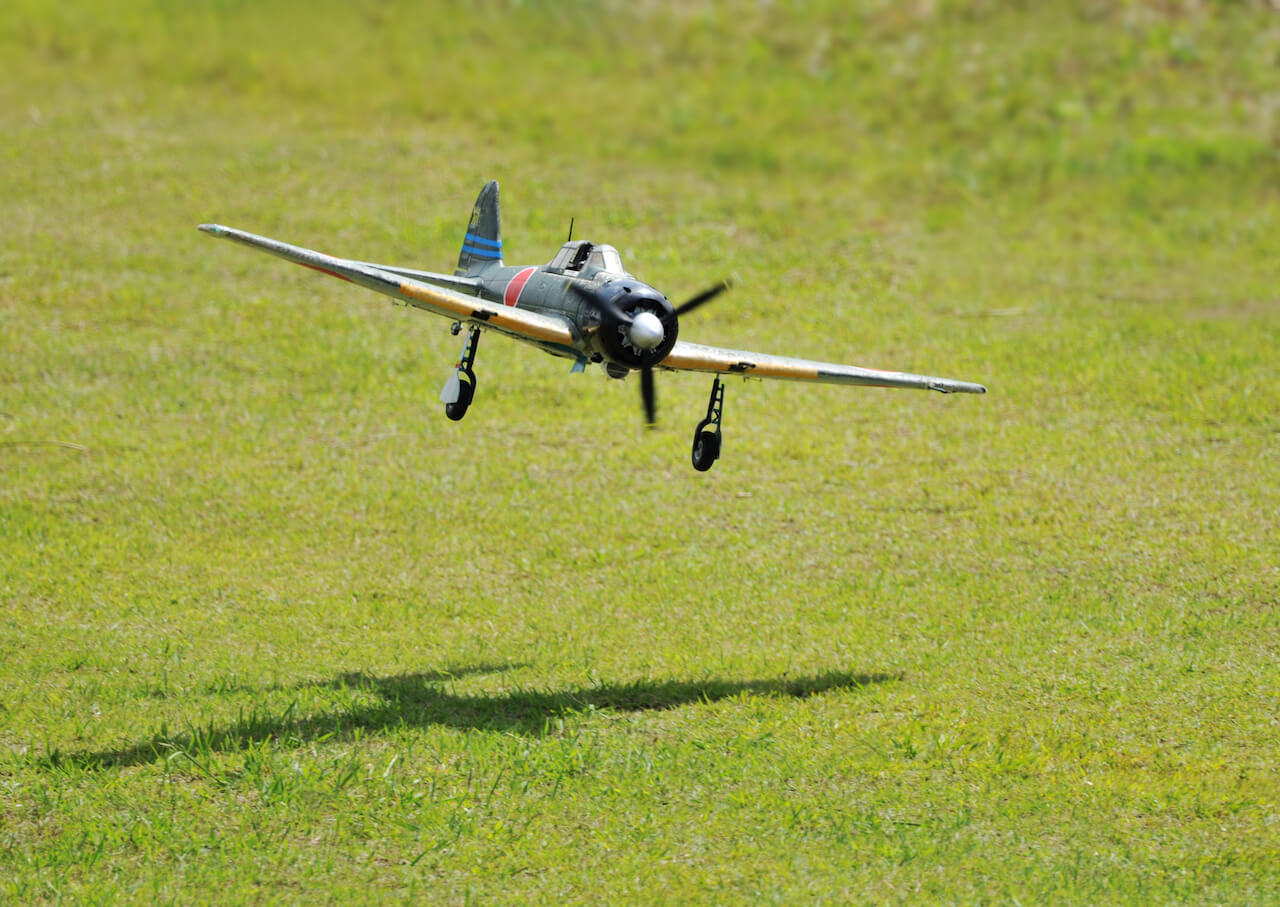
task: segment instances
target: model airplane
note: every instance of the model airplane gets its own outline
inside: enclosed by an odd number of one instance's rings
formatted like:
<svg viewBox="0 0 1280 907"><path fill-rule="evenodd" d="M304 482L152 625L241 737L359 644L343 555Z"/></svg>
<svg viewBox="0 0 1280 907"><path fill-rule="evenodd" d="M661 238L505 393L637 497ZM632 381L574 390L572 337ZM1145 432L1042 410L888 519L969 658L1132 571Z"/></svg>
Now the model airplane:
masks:
<svg viewBox="0 0 1280 907"><path fill-rule="evenodd" d="M468 224L454 275L341 259L222 225L204 224L198 228L402 300L407 304L453 319L453 333L467 332L462 352L440 395L449 419L461 420L473 400L477 383L474 367L481 330L493 330L573 361L572 372L582 371L590 363L602 364L609 376L620 380L638 369L645 417L651 425L656 419L655 369L703 372L715 375L706 414L695 429L691 462L700 472L709 469L720 455L724 386L721 374L863 386L925 389L948 393L986 393L982 385L965 381L819 362L694 344L678 340L679 318L717 297L728 285L721 282L675 307L662 293L627 273L615 247L570 238L548 265L507 267L503 261L497 181L490 181L478 196Z"/></svg>

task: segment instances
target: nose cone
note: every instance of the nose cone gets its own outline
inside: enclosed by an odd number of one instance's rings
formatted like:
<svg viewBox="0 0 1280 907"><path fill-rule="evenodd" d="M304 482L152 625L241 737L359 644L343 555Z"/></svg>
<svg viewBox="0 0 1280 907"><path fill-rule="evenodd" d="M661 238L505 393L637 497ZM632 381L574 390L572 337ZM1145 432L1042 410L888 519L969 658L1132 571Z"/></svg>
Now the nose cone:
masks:
<svg viewBox="0 0 1280 907"><path fill-rule="evenodd" d="M635 315L629 331L631 342L637 349L646 350L651 350L655 348L663 341L664 331L661 320L651 312L642 311Z"/></svg>

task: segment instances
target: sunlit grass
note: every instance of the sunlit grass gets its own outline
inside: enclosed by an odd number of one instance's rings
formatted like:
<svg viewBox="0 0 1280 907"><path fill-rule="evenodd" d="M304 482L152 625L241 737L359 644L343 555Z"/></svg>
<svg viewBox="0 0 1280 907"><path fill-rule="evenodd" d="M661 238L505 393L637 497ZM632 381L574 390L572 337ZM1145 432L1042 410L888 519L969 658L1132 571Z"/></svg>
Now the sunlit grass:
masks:
<svg viewBox="0 0 1280 907"><path fill-rule="evenodd" d="M0 723L0 900L768 902L773 901L1266 902L1277 899L1276 626L1278 270L1274 72L1280 20L1263 6L915 4L665 5L498 3L442 11L411 4L62 4L17 0L0 16ZM637 389L490 336L482 343L478 400L462 424L445 420L435 397L457 350L445 324L349 286L200 236L194 225L217 220L342 255L448 271L475 192L498 177L509 261L546 261L568 230L619 246L630 269L678 299L728 276L736 289L680 325L685 339L983 381L986 398L735 382L728 387L724 457L708 475L691 471L688 447L710 383L697 376L660 375L661 425L643 430Z"/></svg>

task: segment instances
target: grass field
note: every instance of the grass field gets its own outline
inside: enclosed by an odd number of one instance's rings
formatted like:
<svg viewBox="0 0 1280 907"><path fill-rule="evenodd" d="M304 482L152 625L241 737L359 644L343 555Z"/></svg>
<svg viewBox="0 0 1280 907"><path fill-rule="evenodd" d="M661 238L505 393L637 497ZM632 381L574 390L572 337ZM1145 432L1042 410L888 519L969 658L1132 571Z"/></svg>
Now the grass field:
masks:
<svg viewBox="0 0 1280 907"><path fill-rule="evenodd" d="M236 2L10 0L0 7L0 898L0 902L769 902L1280 903L1280 289L1280 13L1252 3L603 3ZM636 381L614 382L493 336L481 344L477 401L464 423L447 422L435 397L458 351L445 322L196 232L211 220L351 257L449 271L475 194L489 177L501 180L507 261L547 261L576 217L576 235L616 244L636 274L680 299L725 276L736 289L682 323L684 339L985 382L986 398L735 381L727 389L724 457L707 475L690 469L688 446L711 382L700 375L659 375L661 425L643 430Z"/></svg>

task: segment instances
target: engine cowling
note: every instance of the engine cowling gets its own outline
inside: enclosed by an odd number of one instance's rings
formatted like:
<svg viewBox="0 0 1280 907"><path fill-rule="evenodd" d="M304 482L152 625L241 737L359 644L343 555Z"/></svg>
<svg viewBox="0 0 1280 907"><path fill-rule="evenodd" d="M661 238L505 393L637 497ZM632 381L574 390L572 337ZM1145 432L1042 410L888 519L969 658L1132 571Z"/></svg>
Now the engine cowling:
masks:
<svg viewBox="0 0 1280 907"><path fill-rule="evenodd" d="M633 368L647 368L661 362L670 352L677 340L678 320L668 299L652 287L632 279L619 280L581 291L587 302L583 326L592 327L598 351L611 361Z"/></svg>

